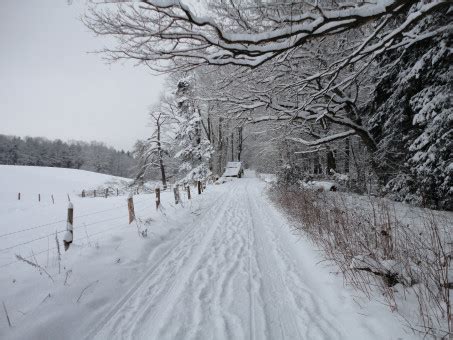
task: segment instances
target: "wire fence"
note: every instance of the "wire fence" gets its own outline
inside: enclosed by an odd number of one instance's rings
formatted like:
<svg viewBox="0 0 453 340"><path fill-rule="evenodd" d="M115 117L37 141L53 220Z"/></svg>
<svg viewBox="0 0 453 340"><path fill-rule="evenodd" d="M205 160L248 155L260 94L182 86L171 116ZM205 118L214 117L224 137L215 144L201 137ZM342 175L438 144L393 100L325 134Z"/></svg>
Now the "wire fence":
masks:
<svg viewBox="0 0 453 340"><path fill-rule="evenodd" d="M126 203L117 204L107 209L96 210L85 213L81 215L74 214L76 230L76 237L73 238L78 242L86 240L90 238L128 225L128 217L130 217L130 211L126 210ZM133 218L137 223L152 216L153 214L150 209L155 203L151 193L147 192L133 198ZM60 228L42 235L32 237L17 243L0 248L0 255L5 255L9 253L14 253L13 250L20 250L20 248L27 245L36 243L41 240L48 239L56 239L58 242L58 235L67 232L69 228ZM12 231L0 234L0 241L5 238L50 227L68 222L67 218L59 220L53 221L36 225L31 225ZM35 252L31 250L31 255L21 257L27 259L32 259L36 256L56 250L58 247L57 245ZM95 216L104 214L124 208L124 212L117 215L106 218L96 219L92 221L87 221L87 218L91 218ZM183 205L180 197L179 188L174 192L175 198L175 204ZM21 261L17 259L0 265L0 269L12 265ZM93 233L91 231L95 228L106 226L107 223L109 228ZM85 236L78 232L81 228L85 228ZM111 222L122 221L111 226ZM151 207L144 209L148 202ZM89 229L91 233L86 233ZM206 186L202 185L203 189ZM158 193L155 191L157 197Z"/></svg>

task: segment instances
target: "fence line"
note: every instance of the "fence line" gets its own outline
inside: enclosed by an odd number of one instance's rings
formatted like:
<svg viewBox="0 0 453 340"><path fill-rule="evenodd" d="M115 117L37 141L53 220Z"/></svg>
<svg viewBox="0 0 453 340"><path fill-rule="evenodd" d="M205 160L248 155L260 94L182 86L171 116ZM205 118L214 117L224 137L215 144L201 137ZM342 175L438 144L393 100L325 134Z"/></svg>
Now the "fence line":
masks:
<svg viewBox="0 0 453 340"><path fill-rule="evenodd" d="M48 226L59 223L65 222L67 220L60 220L58 221L57 221L32 227L25 229L20 230L0 235L0 238L3 237L19 233L23 232L40 228Z"/></svg>
<svg viewBox="0 0 453 340"><path fill-rule="evenodd" d="M55 224L66 222L66 219L62 220L56 221L53 222L40 225L23 229L3 234L0 234L0 238L32 230L36 229L41 228ZM123 203L122 205L118 205L111 208L93 212L81 215L77 215L74 217L79 218L90 216L104 212L115 210L124 206ZM146 202L146 196L145 198L139 199L136 200L136 205L138 205L138 203Z"/></svg>
<svg viewBox="0 0 453 340"><path fill-rule="evenodd" d="M66 229L62 229L43 236L21 243L6 248L0 249L0 253L4 252L4 251L8 250L37 241L45 238L51 236L55 235L55 232L59 234L66 231ZM102 220L87 224L84 223L83 226L84 227L95 225L101 223L126 218L128 217L125 215L124 215L116 217Z"/></svg>
<svg viewBox="0 0 453 340"><path fill-rule="evenodd" d="M4 253L12 249L38 241L43 239L48 238L66 231L66 229L62 229L36 238L1 249L0 248L0 253ZM0 234L0 238L17 234L61 223L68 222L64 219L23 229L3 234ZM101 223L123 219L127 220L127 214L124 213L120 216L96 221L91 223L84 223L79 225L79 227L86 227L100 224ZM149 196L156 192L155 190L150 193L142 193L143 197L138 197L134 203L134 207L142 206L146 203L150 203L150 207L156 202L152 200L149 202L148 201ZM105 212L116 210L121 207L125 208L126 204L122 204L111 208L92 212L85 214L79 216L75 215L76 221L84 217L91 216ZM83 240L103 233L116 228L120 226L124 226L125 222L121 222L121 223L112 228L109 228L97 233L75 238L78 240ZM56 246L33 254L24 258L30 258L37 255L56 249ZM17 260L0 266L2 268L21 261ZM171 189L167 191L171 192Z"/></svg>
<svg viewBox="0 0 453 340"><path fill-rule="evenodd" d="M17 247L31 243L39 240L44 239L52 235L55 235L55 233L51 233L53 234L50 234L37 238L21 243L6 248L0 249L0 253L4 253L3 252ZM56 231L57 234L63 232L67 230L59 230L61 231Z"/></svg>
<svg viewBox="0 0 453 340"><path fill-rule="evenodd" d="M111 228L89 235L84 236L77 239L81 241L112 230L119 228L124 226L124 223L120 223L122 224L118 224ZM53 246L55 247L50 248L37 252L33 252L33 254L28 256L23 257L29 259L35 256L49 251L56 250L58 246ZM16 263L21 262L21 260L16 260L2 265L0 265L0 269ZM55 235L55 233L54 232L51 236ZM67 230L62 230L65 231Z"/></svg>

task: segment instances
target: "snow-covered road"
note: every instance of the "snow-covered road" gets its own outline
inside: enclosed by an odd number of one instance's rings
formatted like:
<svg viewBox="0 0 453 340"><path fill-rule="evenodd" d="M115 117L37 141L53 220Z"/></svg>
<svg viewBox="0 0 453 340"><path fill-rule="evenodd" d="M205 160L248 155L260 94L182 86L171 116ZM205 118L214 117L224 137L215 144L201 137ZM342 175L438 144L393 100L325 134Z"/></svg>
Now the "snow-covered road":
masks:
<svg viewBox="0 0 453 340"><path fill-rule="evenodd" d="M321 259L308 242L293 235L285 220L263 195L264 183L255 178L245 178L224 184L217 190L218 194L200 212L166 247L164 251L154 254L140 278L87 330L86 339L391 339L414 338L403 333L402 328L387 310L386 306L366 302L363 310L355 303L350 290L343 287L340 278L329 273L329 268L316 263Z"/></svg>

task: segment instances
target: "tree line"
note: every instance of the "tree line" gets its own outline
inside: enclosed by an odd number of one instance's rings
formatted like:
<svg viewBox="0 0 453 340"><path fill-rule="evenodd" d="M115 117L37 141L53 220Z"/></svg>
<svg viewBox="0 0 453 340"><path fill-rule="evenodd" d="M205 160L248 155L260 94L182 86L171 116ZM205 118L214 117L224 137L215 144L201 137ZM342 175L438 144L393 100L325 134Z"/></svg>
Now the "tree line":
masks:
<svg viewBox="0 0 453 340"><path fill-rule="evenodd" d="M119 151L100 142L92 142L74 141L64 142L58 139L53 141L42 137L27 137L23 138L15 136L0 135L0 164L11 165L42 166L79 169L118 176L125 177L135 177L135 171L136 161L131 153L123 150Z"/></svg>

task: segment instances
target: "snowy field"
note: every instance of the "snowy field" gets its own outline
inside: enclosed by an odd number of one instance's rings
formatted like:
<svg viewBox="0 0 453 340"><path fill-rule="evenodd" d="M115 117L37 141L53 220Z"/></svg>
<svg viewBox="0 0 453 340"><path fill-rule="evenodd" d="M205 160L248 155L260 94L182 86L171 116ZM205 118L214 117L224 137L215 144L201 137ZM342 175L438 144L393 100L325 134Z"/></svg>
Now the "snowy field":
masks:
<svg viewBox="0 0 453 340"><path fill-rule="evenodd" d="M334 269L322 263L322 258L309 242L292 234L286 221L264 196L266 183L248 173L246 177L219 185L210 185L200 197L193 188L191 201L182 191L183 203L175 206L171 192L162 193L162 208L156 212L154 194L134 195L137 223L127 224L126 196L103 198L83 198L77 195L83 189L93 189L111 180L111 176L66 169L10 167L0 166L0 284L1 298L11 323L10 327L2 305L0 313L0 338L7 339L328 339L416 339L415 335L407 332L386 306L376 301L370 301L344 286L342 278L331 273ZM68 193L74 206L74 242L66 253L62 248L61 241L65 226ZM54 194L55 203L48 199L37 202L37 193L48 196ZM55 232L60 240L61 262L56 247ZM16 259L16 253L40 268ZM138 231L148 231L144 238ZM16 200L20 190L23 199Z"/></svg>

